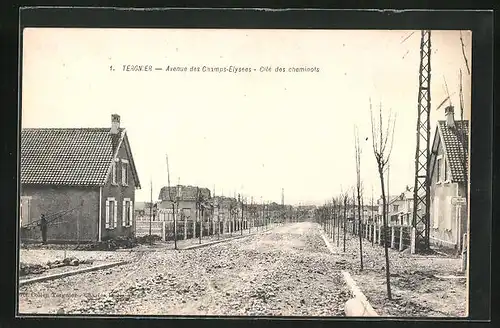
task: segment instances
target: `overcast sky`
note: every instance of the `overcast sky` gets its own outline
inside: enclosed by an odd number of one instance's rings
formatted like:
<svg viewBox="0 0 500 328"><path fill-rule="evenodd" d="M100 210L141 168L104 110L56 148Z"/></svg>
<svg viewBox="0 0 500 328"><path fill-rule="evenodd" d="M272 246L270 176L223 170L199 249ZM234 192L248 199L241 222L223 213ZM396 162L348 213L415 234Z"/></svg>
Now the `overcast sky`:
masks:
<svg viewBox="0 0 500 328"><path fill-rule="evenodd" d="M219 194L230 195L240 193L255 200L281 201L281 187L285 190L285 203L321 203L355 184L353 125L358 124L363 149L361 171L367 198L380 196L380 185L371 146L369 99L398 114L390 170L390 194L400 194L407 185L413 185L417 108L420 31L416 31L404 41L413 31L287 30L61 29L37 29L24 30L23 50L22 127L109 127L112 113L120 114L122 127L126 127L142 187L136 194L137 200L149 200L151 178L153 182L153 198L157 199L160 188L167 184L166 152L169 156L171 182L207 187ZM432 109L431 116L433 137L436 119L444 119L444 105L439 111L435 108L446 98L445 79L458 117L459 69L463 70L466 110L466 119L470 110L470 81L462 54L459 31L432 31ZM122 64L162 66L238 66L258 69L253 73L139 72L122 72ZM276 66L317 67L320 72L274 73ZM471 32L462 31L466 55L471 65ZM271 66L273 72L259 73L260 66Z"/></svg>

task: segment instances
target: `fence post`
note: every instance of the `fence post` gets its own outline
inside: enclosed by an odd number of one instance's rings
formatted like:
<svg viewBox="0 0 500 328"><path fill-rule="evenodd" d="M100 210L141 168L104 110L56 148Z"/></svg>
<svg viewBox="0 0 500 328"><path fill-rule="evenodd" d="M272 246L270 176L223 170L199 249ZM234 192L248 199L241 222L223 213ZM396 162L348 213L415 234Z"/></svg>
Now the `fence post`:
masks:
<svg viewBox="0 0 500 328"><path fill-rule="evenodd" d="M188 216L184 215L183 220L184 230L184 234L183 239L186 240L187 238L187 223L188 225L187 217Z"/></svg>
<svg viewBox="0 0 500 328"><path fill-rule="evenodd" d="M399 251L402 251L403 249L404 244L403 237L403 233L404 227L402 226L400 226L399 235Z"/></svg>
<svg viewBox="0 0 500 328"><path fill-rule="evenodd" d="M395 247L395 227L393 226L391 226L391 248L394 249Z"/></svg>
<svg viewBox="0 0 500 328"><path fill-rule="evenodd" d="M162 221L162 240L165 241L166 241L166 228L165 221Z"/></svg>
<svg viewBox="0 0 500 328"><path fill-rule="evenodd" d="M377 226L378 235L377 233L377 244L381 244L381 227L379 223Z"/></svg>
<svg viewBox="0 0 500 328"><path fill-rule="evenodd" d="M411 227L410 242L410 252L411 254L415 254L415 250L416 246L415 244L416 234L415 227Z"/></svg>
<svg viewBox="0 0 500 328"><path fill-rule="evenodd" d="M464 233L463 236L462 244L461 265L461 272L465 272L467 268L467 233Z"/></svg>
<svg viewBox="0 0 500 328"><path fill-rule="evenodd" d="M192 237L193 239L196 238L196 227L197 223L196 220L197 222L196 218L194 219L193 220L193 232Z"/></svg>

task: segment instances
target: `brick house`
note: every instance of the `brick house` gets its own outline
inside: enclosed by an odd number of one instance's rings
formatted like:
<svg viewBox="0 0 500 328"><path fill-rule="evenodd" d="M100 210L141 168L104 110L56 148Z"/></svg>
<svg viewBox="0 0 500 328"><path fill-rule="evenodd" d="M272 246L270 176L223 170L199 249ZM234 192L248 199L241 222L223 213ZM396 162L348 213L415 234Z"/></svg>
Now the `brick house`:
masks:
<svg viewBox="0 0 500 328"><path fill-rule="evenodd" d="M23 129L21 133L21 201L20 205L21 239L25 241L40 240L40 229L36 226L43 213L48 221L47 242L89 242L100 241L107 237L126 236L133 236L135 231L134 205L136 189L141 188L126 130L120 127L120 115L112 115L111 128L35 128Z"/></svg>
<svg viewBox="0 0 500 328"><path fill-rule="evenodd" d="M459 208L451 202L454 197L466 197L466 184L468 172L468 150L469 124L468 120L460 121L454 121L454 107L450 106L445 109L446 120L438 121L435 132L430 160L430 228L430 241L433 245L460 249L463 233L467 232L468 211L466 206L462 206L459 213Z"/></svg>

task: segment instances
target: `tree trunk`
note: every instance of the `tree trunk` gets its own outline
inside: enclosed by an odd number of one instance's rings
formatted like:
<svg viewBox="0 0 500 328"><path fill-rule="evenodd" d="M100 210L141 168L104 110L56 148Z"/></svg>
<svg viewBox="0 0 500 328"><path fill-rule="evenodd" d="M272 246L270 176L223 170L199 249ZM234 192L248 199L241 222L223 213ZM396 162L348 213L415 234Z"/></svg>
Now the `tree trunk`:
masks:
<svg viewBox="0 0 500 328"><path fill-rule="evenodd" d="M363 234L361 215L361 200L360 189L358 186L357 190L358 206L358 210L359 230L359 239L360 259L360 269L362 272L363 268L363 261L362 242L362 232Z"/></svg>
<svg viewBox="0 0 500 328"><path fill-rule="evenodd" d="M346 216L347 200L347 196L344 200L344 205L343 226L343 251L345 254L346 250Z"/></svg>
<svg viewBox="0 0 500 328"><path fill-rule="evenodd" d="M384 229L383 234L383 238L385 257L385 264L386 277L387 295L389 300L392 300L390 281L389 259L387 241L387 213L386 200L384 184L383 169L379 163L379 174L380 178L382 195L383 207L383 225Z"/></svg>

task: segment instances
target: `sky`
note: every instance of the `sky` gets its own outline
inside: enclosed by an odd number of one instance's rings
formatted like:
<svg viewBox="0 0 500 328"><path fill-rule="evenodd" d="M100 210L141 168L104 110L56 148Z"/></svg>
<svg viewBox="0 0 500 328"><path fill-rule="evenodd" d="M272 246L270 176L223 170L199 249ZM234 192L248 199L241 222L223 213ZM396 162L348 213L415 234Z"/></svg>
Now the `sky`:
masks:
<svg viewBox="0 0 500 328"><path fill-rule="evenodd" d="M126 128L142 188L136 192L136 201L149 201L151 185L154 199L158 199L159 189L168 184L166 158L168 153L171 184L196 185L214 190L216 195L232 196L240 193L249 199L280 202L283 187L286 204L322 204L355 185L354 126L358 126L361 142L361 173L365 199L380 197L380 184L372 149L369 99L376 110L380 103L385 117L389 111L397 115L393 148L390 163L389 191L391 195L402 193L407 185L413 186L417 114L420 31L374 30L233 30L28 28L23 31L22 127L111 127L111 113L121 115L121 126ZM459 119L459 70L463 70L463 84L466 120L470 115L471 76L467 73L460 40L462 34L465 54L471 66L471 31L432 31L431 74L431 141L434 135L436 121L444 119L444 107L436 109L449 93ZM233 73L189 72L190 67L231 67L249 67L257 71ZM275 72L276 67L317 67L319 72ZM123 65L152 65L152 72L123 71ZM189 71L155 71L154 67L165 68L169 65L187 67ZM260 72L260 67L270 67L272 72Z"/></svg>

